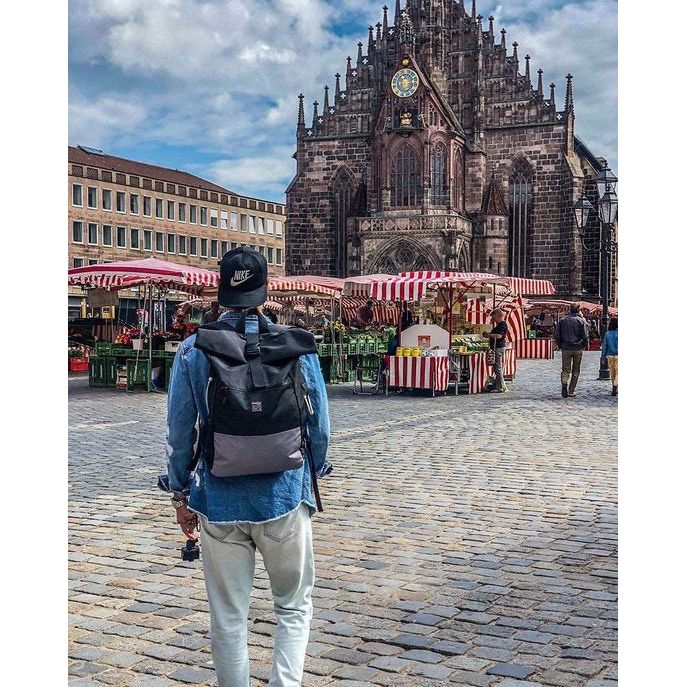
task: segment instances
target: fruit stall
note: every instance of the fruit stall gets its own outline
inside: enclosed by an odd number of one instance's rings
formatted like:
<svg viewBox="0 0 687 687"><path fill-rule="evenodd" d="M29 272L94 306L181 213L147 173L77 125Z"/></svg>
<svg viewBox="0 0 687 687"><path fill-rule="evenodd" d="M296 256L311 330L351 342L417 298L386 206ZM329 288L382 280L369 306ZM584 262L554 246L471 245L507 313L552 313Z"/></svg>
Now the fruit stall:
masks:
<svg viewBox="0 0 687 687"><path fill-rule="evenodd" d="M193 302L187 302L178 307L167 331L164 315L156 326L154 314L166 310L155 306L155 300L159 304L169 289L200 297L205 290L216 289L219 274L208 270L149 258L140 260L106 263L68 270L69 285L91 289L95 288L113 291L140 286L146 289L146 307L140 310L140 329L125 328L110 342L98 341L89 359L89 385L97 387L110 387L130 391L141 387L148 391L166 388L174 357L180 341L194 331L199 324L190 320L189 309Z"/></svg>

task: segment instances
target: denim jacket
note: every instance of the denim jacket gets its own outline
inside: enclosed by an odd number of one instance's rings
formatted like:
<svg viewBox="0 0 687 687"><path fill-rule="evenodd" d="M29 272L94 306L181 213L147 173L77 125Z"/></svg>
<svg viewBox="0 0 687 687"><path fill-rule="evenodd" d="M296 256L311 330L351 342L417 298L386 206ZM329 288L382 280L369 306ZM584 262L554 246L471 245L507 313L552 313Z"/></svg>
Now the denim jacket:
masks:
<svg viewBox="0 0 687 687"><path fill-rule="evenodd" d="M209 414L206 398L206 390L209 374L209 363L204 353L194 347L195 334L182 342L176 354L168 387L167 440L167 465L170 491L189 493L189 508L215 523L257 523L275 519L293 510L304 502L314 509L314 502L311 490L310 470L307 456L301 468L273 474L263 474L219 479L209 472L202 455L193 473L190 469L197 437L196 422L207 423ZM315 412L306 421L310 447L318 474L322 476L332 469L326 458L330 435L330 428L326 390L317 355L309 354L300 357L301 372ZM239 316L235 311L220 315L220 320L236 324ZM257 318L248 316L247 330L257 331Z"/></svg>
<svg viewBox="0 0 687 687"><path fill-rule="evenodd" d="M608 356L618 356L618 330L610 330L606 332L601 349L601 358L604 358Z"/></svg>

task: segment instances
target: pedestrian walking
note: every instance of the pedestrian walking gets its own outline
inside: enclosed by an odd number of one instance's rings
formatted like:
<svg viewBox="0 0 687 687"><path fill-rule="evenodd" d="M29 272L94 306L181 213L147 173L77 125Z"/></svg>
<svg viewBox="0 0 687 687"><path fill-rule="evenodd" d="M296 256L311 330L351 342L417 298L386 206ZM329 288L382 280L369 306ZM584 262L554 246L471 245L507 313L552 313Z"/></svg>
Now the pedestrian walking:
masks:
<svg viewBox="0 0 687 687"><path fill-rule="evenodd" d="M250 674L247 641L247 621L254 574L256 549L261 553L272 591L276 623L270 687L293 687L301 684L313 606L314 566L311 517L319 501L316 478L332 470L326 458L330 432L326 392L312 333L296 328L271 324L260 312L267 296L267 262L259 252L241 247L224 254L220 266L219 303L228 310L182 343L174 361L169 388L167 442L168 481L177 520L184 534L192 540L200 530L201 555L211 619L211 649L219 687L250 687ZM200 420L198 446L195 454L196 420Z"/></svg>
<svg viewBox="0 0 687 687"><path fill-rule="evenodd" d="M612 385L611 395L617 396L618 392L618 317L612 317L609 322L608 329L604 337L601 349L601 359L606 358L607 364L610 374Z"/></svg>
<svg viewBox="0 0 687 687"><path fill-rule="evenodd" d="M503 360L506 348L508 330L507 325L504 319L504 314L501 309L497 308L491 312L491 318L494 324L492 331L483 335L490 339L489 344L490 348L494 353L493 373L495 377L495 391L500 392L508 392L503 375Z"/></svg>
<svg viewBox="0 0 687 687"><path fill-rule="evenodd" d="M587 346L589 338L588 322L580 315L580 306L577 302L570 306L569 314L559 320L555 330L555 339L558 347L561 351L562 357L561 384L563 397L574 397L580 371L583 351Z"/></svg>

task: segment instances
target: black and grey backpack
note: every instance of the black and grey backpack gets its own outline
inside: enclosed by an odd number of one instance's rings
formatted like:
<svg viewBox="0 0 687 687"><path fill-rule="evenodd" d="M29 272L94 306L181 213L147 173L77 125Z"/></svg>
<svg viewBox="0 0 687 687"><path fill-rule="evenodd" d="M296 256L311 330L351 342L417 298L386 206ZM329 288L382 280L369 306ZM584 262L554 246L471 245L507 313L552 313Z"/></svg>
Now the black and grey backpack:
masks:
<svg viewBox="0 0 687 687"><path fill-rule="evenodd" d="M301 378L299 360L301 355L317 352L313 334L303 329L271 324L261 313L243 310L235 329L229 322L218 321L202 326L197 330L195 346L206 354L210 364L210 375L207 388L208 422L200 429L199 450L213 476L223 478L282 472L303 466L304 455L308 456L317 506L321 510L313 457L307 447L307 418L312 409L305 384ZM246 334L246 318L249 313L257 315L259 332Z"/></svg>

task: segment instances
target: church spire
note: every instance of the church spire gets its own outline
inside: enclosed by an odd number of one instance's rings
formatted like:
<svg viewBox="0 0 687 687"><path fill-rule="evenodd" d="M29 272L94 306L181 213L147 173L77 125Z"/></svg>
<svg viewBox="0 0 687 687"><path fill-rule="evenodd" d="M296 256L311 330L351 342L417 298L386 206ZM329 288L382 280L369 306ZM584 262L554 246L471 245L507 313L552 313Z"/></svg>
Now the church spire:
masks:
<svg viewBox="0 0 687 687"><path fill-rule="evenodd" d="M540 67L540 69L538 69L538 79L537 94L539 98L543 98L543 71Z"/></svg>
<svg viewBox="0 0 687 687"><path fill-rule="evenodd" d="M319 116L318 111L318 102L314 100L313 107L313 116L312 127L314 130L317 126L317 121Z"/></svg>
<svg viewBox="0 0 687 687"><path fill-rule="evenodd" d="M573 78L571 74L567 74L566 79L567 82L566 87L565 108L566 112L570 115L574 115L573 89L572 82Z"/></svg>
<svg viewBox="0 0 687 687"><path fill-rule="evenodd" d="M475 21L477 12L476 9L476 0L472 0L471 16L473 21Z"/></svg>
<svg viewBox="0 0 687 687"><path fill-rule="evenodd" d="M555 102L555 83L551 82L553 83L550 83L550 99L551 107L554 113L555 113L556 109Z"/></svg>
<svg viewBox="0 0 687 687"><path fill-rule="evenodd" d="M377 45L381 47L382 37L382 23L378 22L376 25L376 39Z"/></svg>
<svg viewBox="0 0 687 687"><path fill-rule="evenodd" d="M357 63L359 69L362 65L363 54L362 49L363 44L360 40L358 43L358 48Z"/></svg>
<svg viewBox="0 0 687 687"><path fill-rule="evenodd" d="M518 60L518 51L517 53L518 44L517 42L513 42L512 47L513 45L513 56L516 63L517 66Z"/></svg>
<svg viewBox="0 0 687 687"><path fill-rule="evenodd" d="M525 71L525 75L528 82L531 86L530 69L530 56L528 53L525 57L525 64L526 62Z"/></svg>
<svg viewBox="0 0 687 687"><path fill-rule="evenodd" d="M386 34L388 29L388 9L389 9L387 5L383 5L383 33Z"/></svg>
<svg viewBox="0 0 687 687"><path fill-rule="evenodd" d="M489 23L489 34L493 42L494 36L494 17L495 16L491 15L488 17Z"/></svg>
<svg viewBox="0 0 687 687"><path fill-rule="evenodd" d="M396 27L397 31L400 26L401 18L401 11L400 0L396 0L395 9L395 14L394 23Z"/></svg>
<svg viewBox="0 0 687 687"><path fill-rule="evenodd" d="M323 114L325 115L329 114L329 86L325 84L324 89Z"/></svg>
<svg viewBox="0 0 687 687"><path fill-rule="evenodd" d="M301 92L298 97L299 102L298 111L298 120L297 124L298 128L305 127L304 106L304 96Z"/></svg>
<svg viewBox="0 0 687 687"><path fill-rule="evenodd" d="M337 72L335 75L335 105L338 105L340 100L340 74Z"/></svg>
<svg viewBox="0 0 687 687"><path fill-rule="evenodd" d="M501 46L504 51L506 50L506 29L502 28L500 32L501 34Z"/></svg>
<svg viewBox="0 0 687 687"><path fill-rule="evenodd" d="M369 58L374 50L374 27L371 25L369 25L368 30L368 56Z"/></svg>

